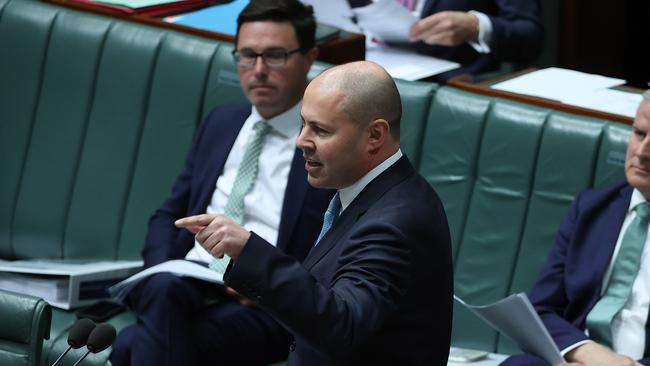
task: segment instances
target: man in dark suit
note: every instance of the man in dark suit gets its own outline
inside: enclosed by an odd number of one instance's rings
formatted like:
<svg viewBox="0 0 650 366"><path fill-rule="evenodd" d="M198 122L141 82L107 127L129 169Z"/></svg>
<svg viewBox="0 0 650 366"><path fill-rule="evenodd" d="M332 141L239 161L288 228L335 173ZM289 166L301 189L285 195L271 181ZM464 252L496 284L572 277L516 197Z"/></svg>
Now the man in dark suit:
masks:
<svg viewBox="0 0 650 366"><path fill-rule="evenodd" d="M294 145L299 132L301 99L307 84L307 74L317 54L314 37L315 23L311 9L294 0L253 0L238 17L236 49L233 54L239 73L241 86L250 104L225 106L212 111L198 130L184 169L174 184L171 195L151 218L143 255L146 268L168 260L184 258L209 263L214 259L196 243L192 234L174 227L174 220L193 214L229 212L245 227L258 232L281 251L298 262L304 258L321 228L322 216L333 193L308 186L301 153ZM287 331L259 307L252 306L233 290L220 290L215 286L166 273L153 276L130 296L131 304L137 316L137 323L120 332L110 359L114 365L131 365L266 364L286 358L290 342Z"/></svg>
<svg viewBox="0 0 650 366"><path fill-rule="evenodd" d="M254 232L250 232L223 215L199 215L179 220L176 225L192 230L203 247L217 258L225 254L234 259L225 277L225 282L269 312L287 327L295 338L289 357L289 365L446 365L449 350L452 313L452 269L449 231L442 204L430 185L416 172L401 151L399 143L400 99L396 86L384 69L371 62L359 62L330 68L310 83L304 95L302 112L303 128L297 140L298 147L303 151L309 183L314 187L335 188L338 192L328 206L320 236L302 264L276 249Z"/></svg>
<svg viewBox="0 0 650 366"><path fill-rule="evenodd" d="M647 234L650 217L647 200L650 194L650 95L647 91L634 119L633 130L628 142L625 166L626 181L609 187L593 189L579 194L573 202L567 217L559 229L554 247L547 262L529 296L546 327L567 361L579 365L650 365L650 344L648 314L650 299L650 247ZM545 361L531 355L518 355L505 360L504 365L548 365Z"/></svg>
<svg viewBox="0 0 650 366"><path fill-rule="evenodd" d="M539 0L394 0L408 4L421 19L412 26L409 35L409 40L416 43L415 48L420 53L460 63L462 67L435 76L435 81L444 82L455 75L464 74L478 74L498 70L502 61L517 64L527 64L533 62L540 54L543 48L544 32L541 20ZM368 4L373 0L348 0L354 8Z"/></svg>

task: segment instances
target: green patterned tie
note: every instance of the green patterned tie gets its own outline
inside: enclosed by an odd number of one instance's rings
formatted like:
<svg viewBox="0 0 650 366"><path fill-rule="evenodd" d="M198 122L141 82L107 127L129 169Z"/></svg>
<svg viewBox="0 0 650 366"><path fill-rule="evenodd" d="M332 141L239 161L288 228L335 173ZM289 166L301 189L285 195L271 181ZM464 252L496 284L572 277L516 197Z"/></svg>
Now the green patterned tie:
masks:
<svg viewBox="0 0 650 366"><path fill-rule="evenodd" d="M604 294L589 313L586 320L591 339L611 347L612 343L611 327L612 321L624 306L628 299L640 265L640 258L646 239L650 217L650 205L645 202L635 206L636 215L626 230L622 239L618 254L615 260L608 286Z"/></svg>
<svg viewBox="0 0 650 366"><path fill-rule="evenodd" d="M254 134L247 147L237 172L231 191L224 209L226 215L238 224L243 224L245 213L244 198L253 186L257 178L259 157L264 143L264 138L272 127L265 121L259 121L253 126ZM220 259L216 258L210 263L209 268L219 273L223 274L229 262L230 258L226 255Z"/></svg>

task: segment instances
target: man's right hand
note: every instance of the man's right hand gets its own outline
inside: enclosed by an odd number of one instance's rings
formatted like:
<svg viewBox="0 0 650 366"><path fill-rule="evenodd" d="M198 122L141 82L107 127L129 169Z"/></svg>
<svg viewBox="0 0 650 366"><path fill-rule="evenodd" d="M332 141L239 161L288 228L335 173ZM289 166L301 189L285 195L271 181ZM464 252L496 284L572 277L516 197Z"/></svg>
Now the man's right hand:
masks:
<svg viewBox="0 0 650 366"><path fill-rule="evenodd" d="M579 346L566 354L564 358L568 361L567 365L602 366L643 366L627 356L616 353L610 349L600 344L594 342L590 342Z"/></svg>

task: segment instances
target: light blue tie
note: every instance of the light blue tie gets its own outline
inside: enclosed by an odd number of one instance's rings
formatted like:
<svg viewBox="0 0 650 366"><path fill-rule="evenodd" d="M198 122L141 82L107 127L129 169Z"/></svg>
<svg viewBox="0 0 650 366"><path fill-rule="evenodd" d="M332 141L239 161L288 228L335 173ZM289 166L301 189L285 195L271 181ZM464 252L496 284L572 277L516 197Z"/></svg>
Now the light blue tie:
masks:
<svg viewBox="0 0 650 366"><path fill-rule="evenodd" d="M341 209L341 203L338 191L333 197L329 204L327 209L324 215L323 225L317 240L316 241L315 245L319 243L322 238L330 229L334 221L339 214Z"/></svg>
<svg viewBox="0 0 650 366"><path fill-rule="evenodd" d="M636 215L625 231L612 271L608 286L604 294L589 313L586 320L587 326L591 338L598 342L611 347L612 343L611 327L612 321L628 300L632 287L640 266L640 257L645 244L650 218L650 205L646 202L635 206Z"/></svg>
<svg viewBox="0 0 650 366"><path fill-rule="evenodd" d="M247 147L240 164L227 202L224 208L224 214L240 225L244 223L245 210L244 201L245 197L254 185L257 177L259 157L263 146L266 134L270 131L271 127L266 121L259 121L253 126L254 134ZM224 274L230 259L226 254L222 259L216 258L210 263L209 268L219 273Z"/></svg>

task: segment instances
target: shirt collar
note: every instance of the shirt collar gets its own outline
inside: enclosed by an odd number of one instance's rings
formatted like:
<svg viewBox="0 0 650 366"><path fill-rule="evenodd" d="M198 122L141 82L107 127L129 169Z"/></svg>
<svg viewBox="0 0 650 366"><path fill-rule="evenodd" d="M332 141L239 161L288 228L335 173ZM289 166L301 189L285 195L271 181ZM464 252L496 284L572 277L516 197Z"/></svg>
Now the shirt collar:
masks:
<svg viewBox="0 0 650 366"><path fill-rule="evenodd" d="M633 191L631 198L630 204L628 208L628 213L634 210L634 208L638 205L647 201L646 199L639 190L635 188Z"/></svg>
<svg viewBox="0 0 650 366"><path fill-rule="evenodd" d="M378 165L353 184L345 188L340 189L339 191L341 203L341 213L345 210L358 195L369 183L399 160L403 155L400 148L398 151Z"/></svg>
<svg viewBox="0 0 650 366"><path fill-rule="evenodd" d="M300 100L298 103L286 111L269 119L266 120L273 128L273 130L288 138L295 138L300 131L301 126L300 113L302 103ZM256 107L253 104L251 113L251 117L254 121L265 120L260 114Z"/></svg>

